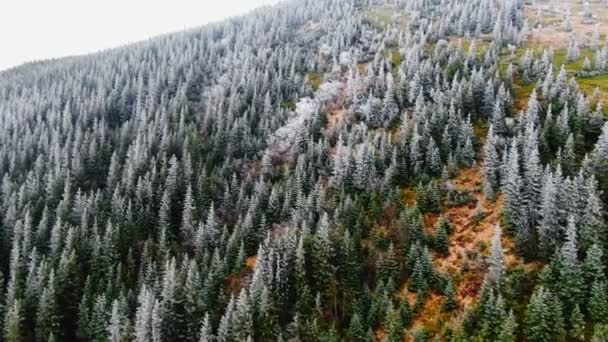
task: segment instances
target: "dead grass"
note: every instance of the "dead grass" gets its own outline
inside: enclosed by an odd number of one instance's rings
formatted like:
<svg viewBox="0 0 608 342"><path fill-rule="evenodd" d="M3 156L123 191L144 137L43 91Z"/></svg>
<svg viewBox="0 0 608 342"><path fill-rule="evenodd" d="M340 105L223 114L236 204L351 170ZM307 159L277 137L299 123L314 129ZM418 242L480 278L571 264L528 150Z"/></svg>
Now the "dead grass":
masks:
<svg viewBox="0 0 608 342"><path fill-rule="evenodd" d="M402 190L401 199L402 197L402 202L405 206L410 207L415 205L417 200L417 195L416 191L412 188L406 188Z"/></svg>
<svg viewBox="0 0 608 342"><path fill-rule="evenodd" d="M384 5L375 7L369 10L366 14L367 18L371 24L380 28L383 28L389 25L402 29L408 29L410 22L409 13L406 12L400 9L396 6L392 4L384 4Z"/></svg>
<svg viewBox="0 0 608 342"><path fill-rule="evenodd" d="M418 327L424 327L430 331L436 333L440 331L444 323L450 320L451 313L442 312L443 296L434 293L429 295L425 304L422 310L412 323L411 331L415 331ZM406 341L411 341L411 337L407 335ZM412 306L415 303L411 302Z"/></svg>
<svg viewBox="0 0 608 342"><path fill-rule="evenodd" d="M255 267L257 263L257 257L255 256L253 256L246 259L246 265L249 269L253 270Z"/></svg>
<svg viewBox="0 0 608 342"><path fill-rule="evenodd" d="M434 260L439 271L451 273L454 271L462 273L460 281L456 282L455 287L458 299L463 308L469 307L477 298L485 271L468 264L468 271L463 270L468 258L467 254L473 252L479 253L482 245L490 245L495 229L500 223L503 201L501 197L495 202L489 201L481 191L474 190L473 194L485 216L480 222L476 223L473 219L477 209L477 205L473 203L464 206L449 208L444 215L452 225L454 230L453 234L450 239L449 253L447 257ZM453 185L459 190L469 191L480 188L483 178L480 168L476 167L469 169L463 170L457 178L453 181Z"/></svg>
<svg viewBox="0 0 608 342"><path fill-rule="evenodd" d="M310 83L314 91L317 91L322 83L323 81L324 75L321 73L311 73L307 75L309 83Z"/></svg>
<svg viewBox="0 0 608 342"><path fill-rule="evenodd" d="M584 23L582 19L583 7L583 1L573 0L561 0L557 2L558 4L555 12L550 11L549 4L549 0L539 0L542 14L542 26L532 30L529 39L530 44L546 47L552 46L555 49L566 48L572 34L576 35L577 39L585 44L589 44L597 23L600 35L608 34L608 7L596 1L589 1L592 14L594 18L594 23ZM531 6L527 6L525 10L525 14L531 24L535 24L537 11L536 7ZM569 7L571 15L571 20L574 30L573 32L566 32L564 26L563 20Z"/></svg>
<svg viewBox="0 0 608 342"><path fill-rule="evenodd" d="M486 216L478 222L473 219L478 206L474 203L448 208L443 214L454 228L450 240L449 253L446 258L434 253L434 261L437 271L449 274L453 277L455 289L460 308L455 314L441 312L441 308L444 297L438 294L431 294L420 313L414 319L412 330L423 326L436 334L447 323L472 306L478 298L486 269L484 258L487 254L495 229L500 223L503 204L502 197L494 202L489 201L480 190L483 179L481 168L478 166L463 170L452 182L453 186L458 190L471 192ZM523 264L521 260L515 256L513 244L505 237L503 242L508 265ZM404 203L415 204L415 193L410 189L406 189L401 193ZM402 298L407 298L413 306L415 295L407 291L407 284L403 284L398 295ZM425 215L425 223L433 228L436 224L437 215Z"/></svg>
<svg viewBox="0 0 608 342"><path fill-rule="evenodd" d="M346 111L345 109L334 109L336 110L332 110L327 113L327 127L328 129L332 129L336 127L338 123L342 120Z"/></svg>

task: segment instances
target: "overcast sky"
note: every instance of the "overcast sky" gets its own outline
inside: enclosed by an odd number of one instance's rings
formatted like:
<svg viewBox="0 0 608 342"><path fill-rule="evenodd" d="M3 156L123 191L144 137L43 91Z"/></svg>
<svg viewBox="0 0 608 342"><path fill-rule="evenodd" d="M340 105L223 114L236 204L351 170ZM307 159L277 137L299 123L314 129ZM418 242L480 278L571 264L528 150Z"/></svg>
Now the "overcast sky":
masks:
<svg viewBox="0 0 608 342"><path fill-rule="evenodd" d="M72 55L89 53L145 39L157 35L194 27L244 13L265 4L276 3L276 0L167 0L163 1L151 0L0 0L0 71L26 62Z"/></svg>

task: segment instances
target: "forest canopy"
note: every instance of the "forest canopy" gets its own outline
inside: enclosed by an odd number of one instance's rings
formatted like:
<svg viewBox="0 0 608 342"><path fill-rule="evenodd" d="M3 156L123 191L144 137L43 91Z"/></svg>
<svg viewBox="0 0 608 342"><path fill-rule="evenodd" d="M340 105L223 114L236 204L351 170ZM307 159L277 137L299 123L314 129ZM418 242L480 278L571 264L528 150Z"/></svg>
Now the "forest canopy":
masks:
<svg viewBox="0 0 608 342"><path fill-rule="evenodd" d="M608 54L601 21L606 1L503 0L291 0L229 20L92 55L30 64L0 74L0 341L402 341L608 341L608 128L604 107Z"/></svg>

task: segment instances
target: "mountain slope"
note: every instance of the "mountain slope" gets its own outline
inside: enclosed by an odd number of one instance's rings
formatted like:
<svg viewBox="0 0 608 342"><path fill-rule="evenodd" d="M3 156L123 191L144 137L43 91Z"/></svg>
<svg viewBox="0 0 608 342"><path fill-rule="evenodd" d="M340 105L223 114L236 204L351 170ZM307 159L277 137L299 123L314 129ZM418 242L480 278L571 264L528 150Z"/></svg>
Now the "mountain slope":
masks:
<svg viewBox="0 0 608 342"><path fill-rule="evenodd" d="M568 59L561 52L539 44L543 21L531 22L534 7L519 0L419 0L406 1L292 0L231 20L96 54L28 65L0 73L0 309L3 331L1 341L141 341L396 340L507 341L599 340L607 333L608 299L605 270L607 253L608 133L599 95L593 97L584 86L605 73L608 48L573 36ZM599 62L574 71L580 48L591 50ZM561 13L551 1L539 1L535 7ZM583 10L581 28L594 18Z"/></svg>

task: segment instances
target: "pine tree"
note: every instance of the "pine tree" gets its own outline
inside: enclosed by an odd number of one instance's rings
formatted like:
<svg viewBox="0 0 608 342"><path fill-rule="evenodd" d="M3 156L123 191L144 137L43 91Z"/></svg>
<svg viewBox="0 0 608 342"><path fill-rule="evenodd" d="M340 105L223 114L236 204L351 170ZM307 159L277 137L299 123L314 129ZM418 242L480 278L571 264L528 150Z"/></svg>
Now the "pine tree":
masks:
<svg viewBox="0 0 608 342"><path fill-rule="evenodd" d="M446 283L446 284L443 291L445 296L442 307L442 310L449 312L456 310L458 308L458 304L452 282L451 277Z"/></svg>
<svg viewBox="0 0 608 342"><path fill-rule="evenodd" d="M496 340L502 331L502 327L506 319L507 315L504 299L501 294L494 290L492 290L489 295L484 296L485 298L482 304L481 330L480 335L484 340Z"/></svg>
<svg viewBox="0 0 608 342"><path fill-rule="evenodd" d="M497 226L492 240L492 245L488 261L489 267L484 279L484 290L492 290L500 292L504 284L504 275L505 271L504 260L504 253L502 247L502 229Z"/></svg>
<svg viewBox="0 0 608 342"><path fill-rule="evenodd" d="M47 339L50 334L59 335L60 309L57 305L57 300L55 288L55 278L54 273L51 269L51 273L49 276L48 282L39 299L37 316L36 319L36 339L39 341L43 341Z"/></svg>
<svg viewBox="0 0 608 342"><path fill-rule="evenodd" d="M511 147L507 170L506 180L503 189L505 196L504 213L506 221L510 230L514 231L518 239L519 246L524 250L527 250L527 241L520 241L519 236L524 233L525 231L526 217L525 219L521 201L522 191L522 182L519 169L519 154L515 142Z"/></svg>
<svg viewBox="0 0 608 342"><path fill-rule="evenodd" d="M232 322L231 326L232 334L237 340L245 340L249 336L253 334L252 316L250 307L249 306L249 298L245 289L242 289L237 300L236 307L233 315Z"/></svg>
<svg viewBox="0 0 608 342"><path fill-rule="evenodd" d="M23 341L22 320L21 306L19 300L15 300L12 305L8 310L4 319L4 328L3 335L6 342L19 342Z"/></svg>
<svg viewBox="0 0 608 342"><path fill-rule="evenodd" d="M387 89L384 95L382 106L383 120L384 124L387 125L394 119L399 115L399 108L395 100L395 96L394 83L392 78L392 74L389 73L387 78L388 80Z"/></svg>
<svg viewBox="0 0 608 342"><path fill-rule="evenodd" d="M593 335L591 341L594 342L600 342L607 341L608 339L608 325L606 324L597 324L594 326Z"/></svg>
<svg viewBox="0 0 608 342"><path fill-rule="evenodd" d="M484 154L485 156L483 164L484 178L484 192L488 198L492 201L496 199L496 193L498 190L500 183L500 161L496 146L496 138L494 135L494 130L492 124L489 129L484 148Z"/></svg>
<svg viewBox="0 0 608 342"><path fill-rule="evenodd" d="M603 212L603 206L597 190L597 182L594 176L592 176L587 179L585 186L586 198L586 203L583 209L580 225L580 233L582 246L586 247L595 242L599 243L605 247L608 246L608 237L607 239L608 226L606 223Z"/></svg>
<svg viewBox="0 0 608 342"><path fill-rule="evenodd" d="M509 314L502 324L500 334L498 335L497 342L514 342L518 339L516 335L517 323L513 311L510 311Z"/></svg>
<svg viewBox="0 0 608 342"><path fill-rule="evenodd" d="M329 219L327 213L324 213L319 222L314 238L312 255L311 255L314 268L313 277L318 288L316 289L325 295L328 295L328 291L331 283L334 278L334 268L330 261L334 252L334 251L329 234Z"/></svg>
<svg viewBox="0 0 608 342"><path fill-rule="evenodd" d="M490 122L494 132L499 135L503 136L507 134L507 128L505 118L505 113L501 103L497 101L494 106Z"/></svg>
<svg viewBox="0 0 608 342"><path fill-rule="evenodd" d="M576 340L584 340L585 334L585 323L583 315L580 310L579 306L577 304L572 312L570 319L571 328L569 332L569 336Z"/></svg>
<svg viewBox="0 0 608 342"><path fill-rule="evenodd" d="M536 226L538 219L538 214L541 204L540 200L542 187L542 165L541 167L538 146L538 133L530 123L526 129L525 148L523 167L523 178L522 193L524 202L526 205L526 218L528 220L522 228L529 230ZM532 237L533 233L527 233L528 236ZM532 244L536 244L533 240L528 242Z"/></svg>
<svg viewBox="0 0 608 342"><path fill-rule="evenodd" d="M378 279L379 279L385 282L391 279L396 280L397 274L398 276L399 266L395 252L394 246L391 242L387 252L380 256L378 260L377 265Z"/></svg>
<svg viewBox="0 0 608 342"><path fill-rule="evenodd" d="M94 303L90 320L89 326L91 338L95 340L106 340L108 337L108 333L107 328L109 324L109 313L107 309L107 300L105 295L101 293L96 299Z"/></svg>
<svg viewBox="0 0 608 342"><path fill-rule="evenodd" d="M558 300L554 297L550 291L541 286L536 289L532 296L526 310L526 323L525 332L528 339L536 341L544 341L548 342L558 340L564 337L561 306Z"/></svg>
<svg viewBox="0 0 608 342"><path fill-rule="evenodd" d="M108 338L110 342L119 342L123 341L126 337L126 323L125 325L126 318L120 307L120 302L117 300L113 300L109 323L107 330Z"/></svg>
<svg viewBox="0 0 608 342"><path fill-rule="evenodd" d="M550 173L545 176L545 183L542 192L542 201L540 214L541 218L539 224L538 230L539 244L541 255L547 257L551 256L558 244L561 234L561 228L558 220L559 216L557 209L557 189L553 175Z"/></svg>
<svg viewBox="0 0 608 342"><path fill-rule="evenodd" d="M193 218L193 210L194 208L193 203L192 186L188 185L185 196L183 204L182 218L181 225L181 233L183 238L186 243L190 243L194 241L195 233Z"/></svg>
<svg viewBox="0 0 608 342"><path fill-rule="evenodd" d="M367 336L366 331L360 317L358 313L355 312L352 317L350 323L348 331L348 335L351 341L356 342L363 342L367 341Z"/></svg>
<svg viewBox="0 0 608 342"><path fill-rule="evenodd" d="M595 281L592 286L591 291L590 297L588 303L590 315L594 323L595 322L608 323L608 296L607 294L608 288L604 282L600 281Z"/></svg>
<svg viewBox="0 0 608 342"><path fill-rule="evenodd" d="M585 283L590 287L596 280L603 281L606 279L605 268L603 261L604 255L602 250L597 243L591 246L587 251L587 254L583 263L582 268L583 275Z"/></svg>
<svg viewBox="0 0 608 342"><path fill-rule="evenodd" d="M412 322L412 314L411 310L410 305L407 299L405 299L400 301L399 308L399 312L401 319L402 326L407 327L411 326Z"/></svg>
<svg viewBox="0 0 608 342"><path fill-rule="evenodd" d="M562 162L561 164L565 174L570 175L574 174L576 170L576 155L575 150L574 137L572 133L570 133L567 138L566 142L562 151Z"/></svg>
<svg viewBox="0 0 608 342"><path fill-rule="evenodd" d="M145 342L153 340L153 328L152 324L153 318L153 313L155 302L154 294L151 292L144 286L141 290L139 296L135 324L135 340L138 342Z"/></svg>
<svg viewBox="0 0 608 342"><path fill-rule="evenodd" d="M214 338L210 321L209 314L207 313L204 317L201 327L199 339L199 342L211 342L215 339Z"/></svg>
<svg viewBox="0 0 608 342"><path fill-rule="evenodd" d="M336 145L336 152L334 156L333 163L334 166L333 171L334 180L337 186L341 185L348 179L350 166L350 152L349 147L345 146L341 134Z"/></svg>
<svg viewBox="0 0 608 342"><path fill-rule="evenodd" d="M403 340L402 333L403 328L401 318L398 310L393 305L392 301L390 301L383 321L383 328L387 335L387 341L394 342L401 341Z"/></svg>
<svg viewBox="0 0 608 342"><path fill-rule="evenodd" d="M434 238L434 244L437 251L443 256L447 256L449 252L449 238L448 240L449 231L448 233L449 225L445 219L444 219L439 222L437 229L437 232Z"/></svg>
<svg viewBox="0 0 608 342"><path fill-rule="evenodd" d="M582 301L582 293L583 289L582 278L583 274L582 274L578 260L578 250L576 236L576 227L574 222L574 218L570 215L568 226L566 241L563 245L560 252L560 258L561 266L559 269L559 295L562 301L565 305L566 312L569 312Z"/></svg>

